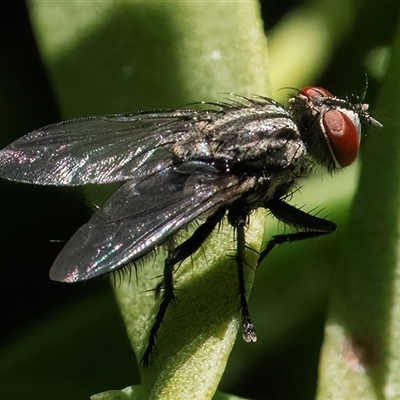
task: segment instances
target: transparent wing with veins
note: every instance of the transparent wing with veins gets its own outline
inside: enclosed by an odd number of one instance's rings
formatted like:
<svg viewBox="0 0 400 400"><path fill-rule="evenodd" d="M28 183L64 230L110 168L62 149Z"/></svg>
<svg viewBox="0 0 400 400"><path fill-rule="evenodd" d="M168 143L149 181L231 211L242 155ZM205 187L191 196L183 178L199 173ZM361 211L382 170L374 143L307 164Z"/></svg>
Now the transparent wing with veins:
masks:
<svg viewBox="0 0 400 400"><path fill-rule="evenodd" d="M199 120L200 116L199 112L189 110L130 114L72 120L48 126L32 132L17 140L0 152L0 176L20 182L48 185L81 185L89 183L108 183L128 180L140 174L140 167L150 159L158 160L171 158L168 148L168 143L175 143L177 134L194 128L192 123ZM200 117L207 118L207 113L202 112Z"/></svg>
<svg viewBox="0 0 400 400"><path fill-rule="evenodd" d="M206 164L203 169L196 163L197 170L189 174L178 173L173 166L140 180L131 180L124 185L112 196L101 210L95 214L89 222L81 227L68 242L55 261L50 272L50 277L55 280L71 282L88 279L106 272L112 271L130 262L138 259L163 243L172 235L201 215L207 216L225 204L235 201L253 184L251 180L242 180L232 175L222 175Z"/></svg>

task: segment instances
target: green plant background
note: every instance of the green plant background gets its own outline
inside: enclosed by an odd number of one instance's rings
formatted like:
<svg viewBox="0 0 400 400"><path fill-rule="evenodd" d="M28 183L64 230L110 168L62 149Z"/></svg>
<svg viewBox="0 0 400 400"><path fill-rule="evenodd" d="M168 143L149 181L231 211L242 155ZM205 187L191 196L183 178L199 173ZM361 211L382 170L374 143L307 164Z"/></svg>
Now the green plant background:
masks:
<svg viewBox="0 0 400 400"><path fill-rule="evenodd" d="M247 398L287 399L348 398L379 399L400 391L396 372L398 331L395 326L398 290L395 280L398 196L396 129L400 100L397 94L398 48L398 3L383 1L358 2L294 1L281 10L264 4L262 9L269 49L266 55L259 2L112 2L32 2L27 3L35 40L22 37L23 8L0 14L4 26L0 32L3 54L0 64L0 142L2 146L39 126L62 119L148 109L177 107L194 101L222 99L220 93L256 93L284 101L288 92L279 88L318 84L339 95L353 92L363 95L366 71L369 76L368 102L385 125L385 131L369 132L363 147L363 169L360 163L333 177L319 175L304 185L291 202L334 219L341 229L331 237L282 247L274 251L256 275L250 305L259 340L254 346L237 339L219 388ZM2 182L2 241L1 254L3 320L6 327L0 350L0 394L2 398L83 399L100 392L140 384L140 375L114 297L106 281L70 286L48 282L47 271L62 244L50 243L50 239L66 239L87 219L93 204L101 204L115 188L92 187L79 190L29 187ZM285 228L264 216L266 227L265 238ZM361 190L353 198L361 169ZM319 362L325 327L327 333ZM360 356L359 348L367 353L367 359ZM18 30L19 34L12 43L12 33ZM345 340L350 332L354 341ZM125 398L140 398L127 393Z"/></svg>

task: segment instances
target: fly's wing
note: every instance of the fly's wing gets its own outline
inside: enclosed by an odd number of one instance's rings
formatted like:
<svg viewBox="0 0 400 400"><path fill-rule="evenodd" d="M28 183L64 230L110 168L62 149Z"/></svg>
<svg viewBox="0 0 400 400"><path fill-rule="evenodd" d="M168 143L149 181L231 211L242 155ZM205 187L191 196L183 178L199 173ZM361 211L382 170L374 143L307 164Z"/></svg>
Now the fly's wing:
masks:
<svg viewBox="0 0 400 400"><path fill-rule="evenodd" d="M192 128L191 122L199 120L199 113L190 110L142 113L80 119L63 122L42 128L28 134L17 140L0 152L0 177L14 181L47 185L80 185L90 183L106 183L129 180L137 175L137 169L151 158L158 160L171 158L171 153L164 146L175 141L177 132L184 132Z"/></svg>
<svg viewBox="0 0 400 400"><path fill-rule="evenodd" d="M53 280L71 282L86 280L101 274L109 272L138 259L166 241L171 236L201 215L208 215L220 207L235 200L253 184L248 181L226 174L221 175L212 166L195 164L185 170L193 170L189 173L182 173L171 167L144 178L127 182L108 200L103 209L96 213L89 222L80 228L68 242L55 261L49 275Z"/></svg>
<svg viewBox="0 0 400 400"><path fill-rule="evenodd" d="M200 111L190 110L159 111L72 120L44 127L28 134L14 142L0 152L0 177L20 182L48 185L81 185L89 183L108 183L133 179L139 176L149 175L170 165L192 159L212 159L216 164L233 166L237 163L251 163L252 167L272 169L286 167L294 158L299 159L305 152L298 129L288 112L278 104L269 99L251 99L241 98L241 102L208 104L209 109Z"/></svg>

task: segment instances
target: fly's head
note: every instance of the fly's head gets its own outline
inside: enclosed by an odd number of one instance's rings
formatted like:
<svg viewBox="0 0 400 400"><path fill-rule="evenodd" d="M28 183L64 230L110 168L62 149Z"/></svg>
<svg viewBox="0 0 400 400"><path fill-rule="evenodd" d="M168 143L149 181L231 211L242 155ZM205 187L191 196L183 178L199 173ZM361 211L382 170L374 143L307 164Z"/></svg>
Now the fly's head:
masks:
<svg viewBox="0 0 400 400"><path fill-rule="evenodd" d="M347 99L342 99L334 96L328 91L319 87L308 86L299 91L295 96L289 99L289 112L299 128L303 140L311 157L320 165L331 171L348 166L353 163L356 158L360 145L362 133L362 124L364 123L375 128L382 128L381 124L368 113L368 104L362 103L353 104Z"/></svg>

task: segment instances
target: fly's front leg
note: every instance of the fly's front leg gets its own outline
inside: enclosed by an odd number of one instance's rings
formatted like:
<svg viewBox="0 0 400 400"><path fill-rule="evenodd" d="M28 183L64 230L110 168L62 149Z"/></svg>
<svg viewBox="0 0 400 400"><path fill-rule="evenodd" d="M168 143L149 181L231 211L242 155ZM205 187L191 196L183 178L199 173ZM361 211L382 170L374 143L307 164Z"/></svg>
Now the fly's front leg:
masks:
<svg viewBox="0 0 400 400"><path fill-rule="evenodd" d="M265 248L261 253L259 259L258 264L260 264L263 260L275 246L283 243L304 240L332 233L336 230L337 226L332 222L309 214L295 207L290 205L279 199L272 199L266 203L265 208L268 208L273 215L279 220L302 231L292 233L273 236Z"/></svg>
<svg viewBox="0 0 400 400"><path fill-rule="evenodd" d="M157 333L163 320L168 307L175 300L173 279L174 267L176 264L183 261L197 251L198 249L215 228L218 223L222 220L225 215L225 209L221 209L214 214L207 218L205 222L195 230L191 237L175 248L166 259L164 264L163 281L164 287L160 306L156 315L155 321L150 333L147 346L143 356L142 355L141 363L146 366L149 362L149 358L154 348L156 340Z"/></svg>

